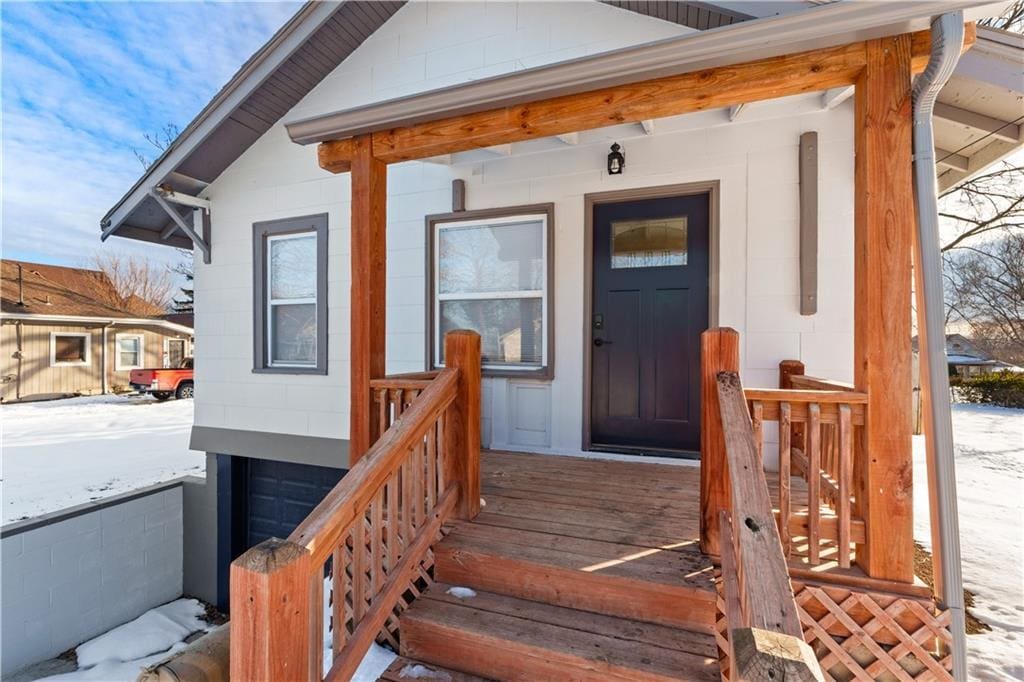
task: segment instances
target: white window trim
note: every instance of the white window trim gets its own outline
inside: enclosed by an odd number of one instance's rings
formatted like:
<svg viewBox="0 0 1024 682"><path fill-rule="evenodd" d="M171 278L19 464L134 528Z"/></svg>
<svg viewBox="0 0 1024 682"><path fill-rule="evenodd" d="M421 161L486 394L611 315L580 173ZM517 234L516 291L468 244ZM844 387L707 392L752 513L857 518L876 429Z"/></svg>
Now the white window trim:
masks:
<svg viewBox="0 0 1024 682"><path fill-rule="evenodd" d="M127 371L135 369L141 369L145 367L145 339L143 334L139 333L119 333L115 335L115 371ZM129 339L136 338L139 342L138 358L139 364L135 365L123 365L121 362L121 356L120 343L122 339Z"/></svg>
<svg viewBox="0 0 1024 682"><path fill-rule="evenodd" d="M50 332L50 367L80 366L87 366L91 365L91 344L92 334L89 332ZM85 348L84 361L57 361L56 356L56 337L77 337L85 339L84 350Z"/></svg>
<svg viewBox="0 0 1024 682"><path fill-rule="evenodd" d="M522 290L440 294L435 291L433 305L434 366L444 367L441 357L444 343L441 333L441 301L462 300L486 300L531 298L541 300L542 334L542 361L540 366L483 362L482 369L495 370L528 374L546 369L549 365L548 351L549 347L548 340L550 321L548 317L549 274L548 213L524 213L493 218L460 221L452 220L434 223L433 261L432 265L434 286L438 288L440 281L440 237L442 229L482 227L504 224L540 221L542 233L543 282L541 290Z"/></svg>
<svg viewBox="0 0 1024 682"><path fill-rule="evenodd" d="M273 243L287 240L312 237L314 241L314 262L312 266L315 274L317 270L316 255L318 251L317 240L319 236L315 230L276 235L270 235L266 236L265 260L266 280L265 284L266 290L265 330L267 359L267 366L274 368L297 368L308 369L317 367L317 350L315 349L313 361L308 363L280 362L273 359L274 338L273 317L273 306L278 305L289 305L312 304L314 308L314 319L319 325L318 310L319 303L315 292L312 298L298 298L273 300L272 291L272 263ZM319 342L319 329L316 335L316 342ZM316 293L316 283L313 289Z"/></svg>
<svg viewBox="0 0 1024 682"><path fill-rule="evenodd" d="M172 342L181 342L183 345L183 357L189 357L189 346L188 339L177 337L164 337L163 342L163 359L162 363L164 368L170 368L169 364L170 346Z"/></svg>

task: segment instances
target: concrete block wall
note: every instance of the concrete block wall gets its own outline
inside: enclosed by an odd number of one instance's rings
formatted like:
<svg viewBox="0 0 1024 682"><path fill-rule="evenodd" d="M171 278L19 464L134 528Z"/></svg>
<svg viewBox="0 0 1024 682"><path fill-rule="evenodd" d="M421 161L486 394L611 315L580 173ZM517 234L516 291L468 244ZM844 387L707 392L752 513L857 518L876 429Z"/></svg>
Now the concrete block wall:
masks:
<svg viewBox="0 0 1024 682"><path fill-rule="evenodd" d="M3 605L0 638L0 674L6 675L29 664L45 660L136 617L151 608L181 596L183 588L183 493L180 480L6 526L0 529L0 601Z"/></svg>
<svg viewBox="0 0 1024 682"><path fill-rule="evenodd" d="M816 94L750 104L740 119L731 123L725 111L710 111L656 121L653 135L643 135L636 125L582 133L576 146L532 142L519 145L512 157L479 156L471 162L452 165L412 162L388 168L388 240L387 371L422 370L425 359L425 215L450 211L452 178L467 180L467 209L555 202L555 380L542 383L503 379L484 381L484 435L488 446L576 452L581 448L583 368L584 195L603 191L714 181L720 186L716 323L742 332L743 380L749 386L775 386L779 360L804 359L808 372L847 381L852 376L853 103L823 112ZM294 145L280 124L271 129L211 185L207 193L213 204L213 264L196 266L198 358L197 371L205 390L196 399L196 425L344 439L348 436L349 246L350 184L348 174L333 176L317 168L314 148ZM293 109L285 121L677 34L687 29L597 3L427 3L409 3ZM329 371L327 377L252 374L252 223L324 212L329 215ZM801 318L798 303L798 151L800 134L813 129L819 133L819 314ZM609 177L603 169L611 140L625 144L627 173ZM463 61L450 48L460 45Z"/></svg>

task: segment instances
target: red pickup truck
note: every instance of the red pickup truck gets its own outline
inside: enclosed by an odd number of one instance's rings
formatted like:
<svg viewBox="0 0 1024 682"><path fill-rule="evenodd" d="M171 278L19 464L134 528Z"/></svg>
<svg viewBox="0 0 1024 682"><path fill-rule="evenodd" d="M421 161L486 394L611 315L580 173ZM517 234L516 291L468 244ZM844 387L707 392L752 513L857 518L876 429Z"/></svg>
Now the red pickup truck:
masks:
<svg viewBox="0 0 1024 682"><path fill-rule="evenodd" d="M131 370L129 383L132 388L141 393L150 393L159 401L164 401L173 396L178 399L189 399L194 397L193 358L186 358L178 368Z"/></svg>

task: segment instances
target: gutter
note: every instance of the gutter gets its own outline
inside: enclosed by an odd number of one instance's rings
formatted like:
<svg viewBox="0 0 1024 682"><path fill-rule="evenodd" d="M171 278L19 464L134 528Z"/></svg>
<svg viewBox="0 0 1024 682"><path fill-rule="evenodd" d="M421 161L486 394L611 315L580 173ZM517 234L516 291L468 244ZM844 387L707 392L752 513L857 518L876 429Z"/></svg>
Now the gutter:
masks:
<svg viewBox="0 0 1024 682"><path fill-rule="evenodd" d="M926 389L928 409L924 415L933 558L934 595L937 601L951 613L952 655L953 675L956 680L967 680L965 614L962 578L950 396L944 324L944 307L937 199L937 185L932 115L939 92L953 73L959 59L964 36L964 17L962 12L949 12L932 21L931 57L925 71L915 81L913 91L913 180L917 227L915 265L915 286L918 304L917 309L922 386Z"/></svg>
<svg viewBox="0 0 1024 682"><path fill-rule="evenodd" d="M146 318L116 318L64 315L47 315L20 313L6 313L0 314L0 319L33 322L59 322L108 325L156 326L181 333L194 335L194 329L186 326L160 319Z"/></svg>
<svg viewBox="0 0 1024 682"><path fill-rule="evenodd" d="M311 144L535 101L539 99L582 92L766 58L843 45L859 41L928 29L931 16L944 12L969 9L978 14L986 2L975 0L923 0L916 2L836 2L790 14L754 20L715 29L691 33L609 52L498 76L285 123L290 138L298 144Z"/></svg>

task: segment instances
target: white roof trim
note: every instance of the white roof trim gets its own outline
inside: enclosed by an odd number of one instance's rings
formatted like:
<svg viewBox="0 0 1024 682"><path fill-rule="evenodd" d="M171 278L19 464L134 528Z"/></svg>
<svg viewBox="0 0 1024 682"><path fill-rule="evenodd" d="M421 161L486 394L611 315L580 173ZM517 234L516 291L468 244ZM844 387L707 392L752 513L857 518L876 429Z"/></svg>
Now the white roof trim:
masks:
<svg viewBox="0 0 1024 682"><path fill-rule="evenodd" d="M193 334L195 329L165 320L152 318L124 318L85 316L12 313L0 313L0 320L8 320L40 322L55 322L141 326L156 326L183 333Z"/></svg>
<svg viewBox="0 0 1024 682"><path fill-rule="evenodd" d="M985 0L924 0L891 2L838 2L784 15L754 20L666 39L632 47L417 94L286 123L290 138L300 144L310 144L533 101L548 97L576 93L710 68L845 44L863 40L927 29L933 16L960 9L984 17Z"/></svg>

